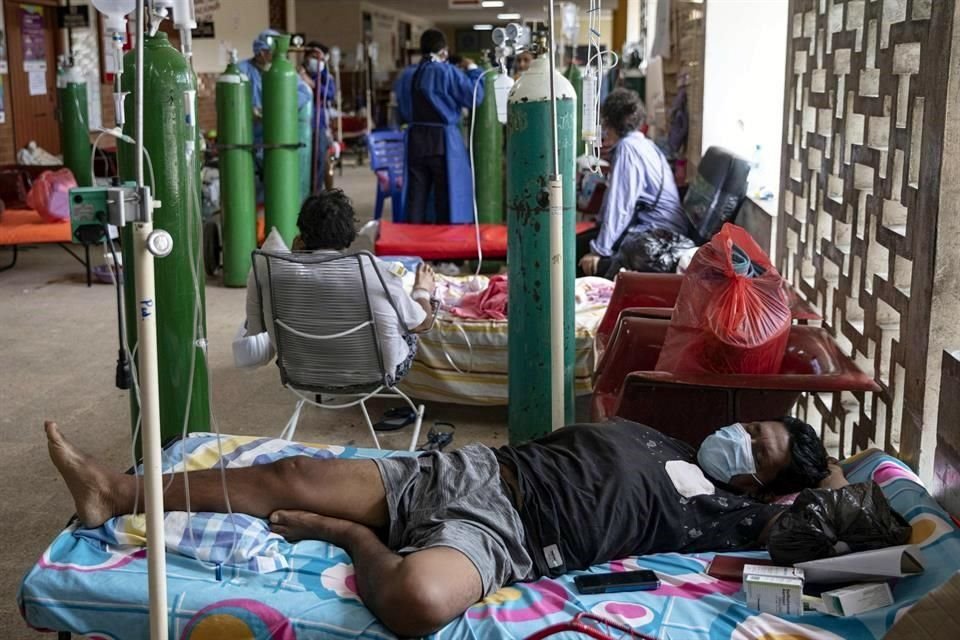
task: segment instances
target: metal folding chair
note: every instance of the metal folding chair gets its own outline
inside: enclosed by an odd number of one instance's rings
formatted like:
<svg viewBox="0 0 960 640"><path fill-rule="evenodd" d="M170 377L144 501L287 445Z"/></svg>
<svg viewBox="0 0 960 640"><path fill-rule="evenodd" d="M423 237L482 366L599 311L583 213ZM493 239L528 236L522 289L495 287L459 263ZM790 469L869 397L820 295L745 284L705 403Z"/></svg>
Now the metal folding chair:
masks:
<svg viewBox="0 0 960 640"><path fill-rule="evenodd" d="M406 335L408 331L372 254L366 251L350 254L328 254L272 253L258 250L253 253L254 271L266 326L273 337L282 384L299 398L294 412L281 435L285 439L293 439L302 407L308 403L324 409L345 409L359 405L376 447L381 448L365 403L371 398L400 398L415 411L416 418L409 448L413 451L418 440L424 413L424 405L415 405L408 396L396 387L395 371L387 371L371 304L371 296L384 295L395 313L400 332ZM319 393L348 399L338 403L318 403L314 399ZM270 285L265 289L264 277Z"/></svg>

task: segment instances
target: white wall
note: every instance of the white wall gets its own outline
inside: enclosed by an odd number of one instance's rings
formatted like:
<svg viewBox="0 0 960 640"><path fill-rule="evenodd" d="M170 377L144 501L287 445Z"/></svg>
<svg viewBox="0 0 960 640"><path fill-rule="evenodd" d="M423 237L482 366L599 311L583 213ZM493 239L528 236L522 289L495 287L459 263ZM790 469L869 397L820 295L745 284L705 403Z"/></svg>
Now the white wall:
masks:
<svg viewBox="0 0 960 640"><path fill-rule="evenodd" d="M241 60L252 56L252 42L258 34L269 26L269 17L268 2L264 0L223 0L209 3L216 8L211 11L203 11L203 3L198 2L198 20L214 20L215 39L194 39L194 65L197 73L221 72L226 65L230 48L236 48Z"/></svg>
<svg viewBox="0 0 960 640"><path fill-rule="evenodd" d="M788 0L708 0L706 16L702 149L718 145L740 154L749 160L753 160L755 145L761 144L761 170L757 180L751 177L751 194L756 187L764 186L777 194L779 185L788 11Z"/></svg>

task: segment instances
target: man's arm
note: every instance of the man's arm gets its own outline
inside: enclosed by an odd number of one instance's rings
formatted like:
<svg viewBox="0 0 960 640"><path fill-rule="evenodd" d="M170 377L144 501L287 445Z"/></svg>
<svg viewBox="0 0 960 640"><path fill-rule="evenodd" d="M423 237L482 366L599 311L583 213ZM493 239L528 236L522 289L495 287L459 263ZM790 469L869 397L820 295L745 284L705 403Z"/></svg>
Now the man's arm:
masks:
<svg viewBox="0 0 960 640"><path fill-rule="evenodd" d="M834 489L838 489L850 485L845 477L842 469L836 459L832 458L828 458L828 469L829 473L827 477L822 480L817 488Z"/></svg>
<svg viewBox="0 0 960 640"><path fill-rule="evenodd" d="M641 168L630 166L625 149L615 154L614 164L609 175L607 188L598 218L601 222L599 236L590 243L591 253L603 257L610 257L613 252L613 246L632 222L636 203L641 191Z"/></svg>
<svg viewBox="0 0 960 640"><path fill-rule="evenodd" d="M484 72L478 66L468 59L464 59L464 63L468 64L470 68L463 72L459 68L451 67L454 71L451 75L453 79L453 88L452 95L456 103L461 107L469 109L473 108L473 100L474 90L476 86L476 102L478 105L483 102L484 94L484 87L482 82L477 87L477 82Z"/></svg>

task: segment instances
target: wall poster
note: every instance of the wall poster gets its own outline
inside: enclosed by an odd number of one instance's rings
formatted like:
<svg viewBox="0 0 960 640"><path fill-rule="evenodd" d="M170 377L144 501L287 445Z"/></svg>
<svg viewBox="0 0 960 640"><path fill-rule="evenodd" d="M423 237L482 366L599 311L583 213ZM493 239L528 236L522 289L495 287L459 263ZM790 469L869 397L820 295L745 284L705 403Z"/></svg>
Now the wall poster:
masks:
<svg viewBox="0 0 960 640"><path fill-rule="evenodd" d="M46 71L47 64L46 59L46 49L47 45L44 24L43 7L32 5L21 5L19 12L21 25L21 33L23 56L23 68L24 72L41 71Z"/></svg>
<svg viewBox="0 0 960 640"><path fill-rule="evenodd" d="M7 50L6 32L5 23L4 11L0 10L0 74L4 74L8 73ZM2 105L0 105L0 110L2 110ZM4 122L1 119L0 122Z"/></svg>

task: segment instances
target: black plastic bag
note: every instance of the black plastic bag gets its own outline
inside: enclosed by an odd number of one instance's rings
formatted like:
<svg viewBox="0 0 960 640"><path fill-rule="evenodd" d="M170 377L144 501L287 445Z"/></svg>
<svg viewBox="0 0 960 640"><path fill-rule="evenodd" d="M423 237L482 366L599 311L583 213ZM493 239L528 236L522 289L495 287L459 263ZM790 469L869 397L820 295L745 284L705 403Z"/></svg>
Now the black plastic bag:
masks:
<svg viewBox="0 0 960 640"><path fill-rule="evenodd" d="M680 234L664 229L654 229L642 231L629 231L613 256L606 277L612 280L620 270L661 273L674 273L680 259L685 251L697 247L692 240Z"/></svg>
<svg viewBox="0 0 960 640"><path fill-rule="evenodd" d="M911 534L911 527L901 515L893 510L879 487L873 481L845 486L840 489L804 489L792 506L778 518L771 529L767 547L772 559L779 565L788 565L855 552L906 544Z"/></svg>

